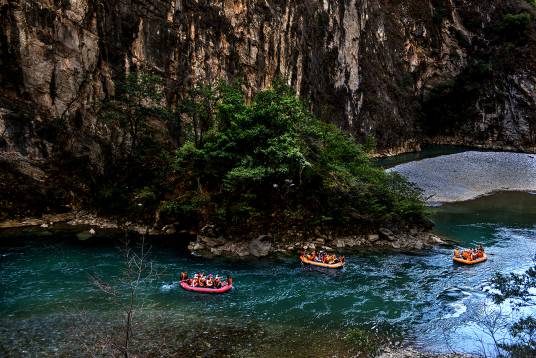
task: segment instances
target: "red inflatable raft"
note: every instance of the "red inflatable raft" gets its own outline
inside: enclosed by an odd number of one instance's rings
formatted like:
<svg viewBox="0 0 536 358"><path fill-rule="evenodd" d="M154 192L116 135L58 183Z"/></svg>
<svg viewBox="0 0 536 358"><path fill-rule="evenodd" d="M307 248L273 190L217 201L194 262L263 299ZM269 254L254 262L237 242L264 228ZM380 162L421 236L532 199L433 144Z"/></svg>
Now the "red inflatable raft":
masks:
<svg viewBox="0 0 536 358"><path fill-rule="evenodd" d="M219 294L228 292L233 288L232 284L230 285L226 285L220 288L216 288L196 287L190 286L186 281L182 281L181 280L180 285L183 289L187 291L200 293L211 294Z"/></svg>

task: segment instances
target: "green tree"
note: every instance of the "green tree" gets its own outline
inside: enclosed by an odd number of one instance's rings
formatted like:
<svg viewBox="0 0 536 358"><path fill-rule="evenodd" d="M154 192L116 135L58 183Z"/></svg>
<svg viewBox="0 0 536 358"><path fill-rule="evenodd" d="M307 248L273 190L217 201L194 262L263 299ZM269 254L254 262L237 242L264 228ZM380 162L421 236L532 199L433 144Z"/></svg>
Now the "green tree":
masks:
<svg viewBox="0 0 536 358"><path fill-rule="evenodd" d="M124 79L116 83L116 95L103 103L100 114L100 119L106 122L114 123L128 131L130 138L130 147L128 152L130 158L138 148L142 136L145 132L147 124L147 119L151 116L164 116L161 103L163 97L162 88L162 81L161 77L143 72L127 74Z"/></svg>
<svg viewBox="0 0 536 358"><path fill-rule="evenodd" d="M284 222L292 218L313 222L319 219L342 223L361 221L420 220L423 214L423 205L416 190L400 177L372 166L363 148L355 142L353 138L332 125L324 123L315 118L293 91L280 81L275 81L272 88L260 92L247 105L243 94L237 86L221 83L205 93L218 100L210 106L216 110L212 112L210 126L201 140L194 139L186 142L177 152L176 167L179 179L180 193L172 203L167 203L166 208L175 210L177 214L202 220L216 220L220 218L237 222L265 220L273 222L275 217ZM201 98L196 103L204 103Z"/></svg>
<svg viewBox="0 0 536 358"><path fill-rule="evenodd" d="M533 24L533 19L532 15L527 12L520 12L522 13L514 14L508 13L503 16L502 20L498 23L497 30L502 37L509 42L514 43L520 45L525 45L527 40L528 35L530 30L531 24Z"/></svg>
<svg viewBox="0 0 536 358"><path fill-rule="evenodd" d="M219 127L228 125L233 112L241 110L243 105L243 95L239 88L240 83L229 84L223 81L219 81L216 85L206 84L198 84L188 91L184 99L179 105L176 113L181 126L185 131L187 141L190 140L198 147L202 144L204 137L211 127L218 125ZM220 100L225 97L225 101Z"/></svg>
<svg viewBox="0 0 536 358"><path fill-rule="evenodd" d="M204 135L214 121L216 103L218 99L217 95L212 86L206 85L197 85L188 92L186 99L182 102L177 111L179 123L183 124L183 127L188 127L186 133L188 137L193 137L193 141L197 147L201 142Z"/></svg>
<svg viewBox="0 0 536 358"><path fill-rule="evenodd" d="M154 219L154 210L158 207L163 190L162 185L170 161L168 153L173 150L172 145L160 135L156 135L149 124L157 121L168 122L171 117L163 102L163 82L161 77L143 72L127 74L123 79L116 82L115 87L115 95L102 103L99 119L110 126L127 134L127 140L122 141L120 149L116 151L111 148L112 160L103 164L104 175L98 177L93 184L92 192L97 192L93 199L95 205L101 210L108 213L118 213L135 216L139 219L150 220Z"/></svg>

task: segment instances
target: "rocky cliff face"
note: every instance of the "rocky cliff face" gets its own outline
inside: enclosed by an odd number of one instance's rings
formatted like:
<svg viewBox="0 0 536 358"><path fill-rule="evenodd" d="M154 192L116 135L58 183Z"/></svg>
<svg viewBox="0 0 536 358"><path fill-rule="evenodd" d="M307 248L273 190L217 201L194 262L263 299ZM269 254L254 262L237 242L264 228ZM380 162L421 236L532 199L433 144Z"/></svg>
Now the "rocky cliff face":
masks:
<svg viewBox="0 0 536 358"><path fill-rule="evenodd" d="M301 95L309 99L315 113L349 131L360 140L373 135L381 149L394 152L414 148L426 141L473 144L535 150L536 117L536 69L533 19L525 43L515 45L514 52L523 54L523 60L487 74L486 80L475 84L478 88L460 102L450 92L445 94L446 110L457 109L458 115L454 121L426 106L436 100L434 89L459 80L475 64L495 58L504 45L494 31L504 14L525 11L534 15L532 8L522 0L495 0L484 3L478 0L336 0L300 0L294 1L265 0L0 0L1 26L0 154L3 163L16 172L27 161L46 161L59 152L67 151L97 164L103 160L102 146L113 142L113 131L95 120L96 105L114 92L113 80L140 67L166 77L167 102L172 107L194 83L241 78L248 95L268 85L280 75ZM63 138L58 149L58 134Z"/></svg>

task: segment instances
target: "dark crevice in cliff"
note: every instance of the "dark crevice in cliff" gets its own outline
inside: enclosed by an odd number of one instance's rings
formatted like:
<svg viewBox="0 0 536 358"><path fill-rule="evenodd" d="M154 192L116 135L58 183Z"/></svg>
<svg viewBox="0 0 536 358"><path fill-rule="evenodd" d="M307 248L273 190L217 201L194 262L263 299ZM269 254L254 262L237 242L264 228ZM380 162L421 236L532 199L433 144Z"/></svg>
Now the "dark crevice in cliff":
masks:
<svg viewBox="0 0 536 358"><path fill-rule="evenodd" d="M20 48L19 33L13 14L12 4L7 3L0 5L0 18L4 19L4 23L0 28L0 81L3 91L14 91L14 95L21 96L22 94L22 89L20 85L23 81L22 70L20 64L20 52L16 49Z"/></svg>
<svg viewBox="0 0 536 358"><path fill-rule="evenodd" d="M453 78L435 85L423 98L423 108L426 116L420 124L428 137L450 137L451 141L462 143L504 146L528 150L536 145L535 139L536 117L536 101L528 95L527 88L536 60L536 32L534 26L535 11L527 5L513 1L498 6L490 20L483 28L475 29L483 23L482 14L474 11L462 11L461 17L471 31L480 31L480 36L474 36L471 43L465 43L468 60L462 71Z"/></svg>
<svg viewBox="0 0 536 358"><path fill-rule="evenodd" d="M274 78L281 77L297 90L318 117L348 131L360 142L373 138L379 149L390 153L418 148L419 143L430 142L496 146L534 151L536 138L536 48L534 23L535 11L523 0L490 1L485 4L476 0L379 1L350 0L330 1L156 1L140 0L72 2L66 1L21 0L2 2L0 36L0 151L22 155L10 157L22 162L28 160L58 175L73 176L72 170L91 170L97 178L115 164L128 136L116 128L97 122L96 115L102 102L114 95L113 81L123 78L127 72L143 69L166 77L166 107L176 108L195 84L240 79L249 98L271 84ZM501 28L506 14L532 16L526 41ZM168 143L182 141L173 125L154 122L155 135ZM98 184L92 173L84 182L81 196L87 195ZM78 169L61 161L81 165ZM508 21L525 21L521 16Z"/></svg>

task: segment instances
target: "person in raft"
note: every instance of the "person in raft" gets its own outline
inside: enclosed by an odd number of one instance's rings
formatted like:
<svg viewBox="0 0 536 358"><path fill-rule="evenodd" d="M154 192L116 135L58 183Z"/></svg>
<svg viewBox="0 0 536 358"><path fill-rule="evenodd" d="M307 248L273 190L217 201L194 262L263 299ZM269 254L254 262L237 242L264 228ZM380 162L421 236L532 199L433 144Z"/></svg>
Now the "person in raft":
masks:
<svg viewBox="0 0 536 358"><path fill-rule="evenodd" d="M305 256L307 260L312 261L316 261L317 259L317 255L316 251L313 250L312 252L306 255Z"/></svg>
<svg viewBox="0 0 536 358"><path fill-rule="evenodd" d="M209 274L207 277L205 273L196 273L193 278L188 278L188 274L186 272L182 272L180 277L182 281L186 281L190 286L195 287L212 288L217 289L232 284L232 280L229 276L226 280L222 280L221 276L217 274L214 277L213 274Z"/></svg>
<svg viewBox="0 0 536 358"><path fill-rule="evenodd" d="M317 255L316 251L312 251L311 253L305 255L306 259L310 261L313 261L321 263L330 264L334 264L339 262L341 260L335 255L330 255L323 251L320 251Z"/></svg>
<svg viewBox="0 0 536 358"><path fill-rule="evenodd" d="M484 255L484 249L482 245L480 245L476 248L474 248L463 250L461 250L457 247L455 247L454 252L454 257L461 258L465 260L470 261L478 259L483 257Z"/></svg>

